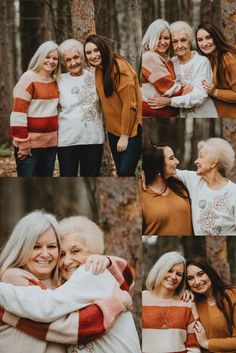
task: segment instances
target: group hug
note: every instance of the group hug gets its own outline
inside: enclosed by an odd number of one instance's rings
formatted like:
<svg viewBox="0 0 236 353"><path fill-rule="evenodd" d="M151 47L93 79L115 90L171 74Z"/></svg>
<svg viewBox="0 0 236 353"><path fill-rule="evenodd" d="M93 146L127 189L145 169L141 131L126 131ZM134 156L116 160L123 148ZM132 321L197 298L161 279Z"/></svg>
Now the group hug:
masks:
<svg viewBox="0 0 236 353"><path fill-rule="evenodd" d="M228 352L232 353L236 351L236 331L235 327L236 313L236 286L230 284L225 282L209 262L204 257L198 256L193 256L186 259L178 252L172 251L164 254L160 257L151 269L146 280L146 290L143 291L142 302L142 351L146 353L161 353L186 352L191 353Z"/></svg>
<svg viewBox="0 0 236 353"><path fill-rule="evenodd" d="M102 255L104 251L104 235L102 230L91 220L83 216L74 216L62 219L59 223L54 215L39 210L35 210L21 218L14 228L0 255L0 352L39 353L74 353L78 352L115 353L141 353L139 339L131 312L132 302L129 291L133 284L133 277L130 267L124 259L118 257Z"/></svg>
<svg viewBox="0 0 236 353"><path fill-rule="evenodd" d="M166 118L166 117L203 118L236 118L236 47L231 44L225 37L223 33L213 25L209 23L203 23L198 26L195 32L189 24L183 21L177 21L169 25L167 22L161 19L158 19L151 23L143 37L142 44L142 97L143 117ZM170 60L170 52L173 52L173 56Z"/></svg>
<svg viewBox="0 0 236 353"><path fill-rule="evenodd" d="M141 135L142 105L141 92L137 75L128 62L117 54L113 53L109 44L101 37L97 35L89 35L83 45L75 39L68 39L58 45L52 41L48 41L40 45L30 61L27 71L21 76L13 91L13 108L10 118L11 133L18 176L53 176L56 156L58 156L60 176L81 176L86 177L99 176L101 167L105 134L107 132L110 149L114 160L118 176L135 176L135 170L141 154ZM61 63L65 66L68 72L61 75Z"/></svg>

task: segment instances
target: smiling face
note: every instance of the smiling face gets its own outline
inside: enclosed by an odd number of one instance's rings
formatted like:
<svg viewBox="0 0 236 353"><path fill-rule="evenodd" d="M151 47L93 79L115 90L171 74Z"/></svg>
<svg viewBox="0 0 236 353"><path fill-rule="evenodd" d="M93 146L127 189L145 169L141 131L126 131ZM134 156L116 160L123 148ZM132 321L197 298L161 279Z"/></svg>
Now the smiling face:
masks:
<svg viewBox="0 0 236 353"><path fill-rule="evenodd" d="M81 56L79 52L74 47L73 49L65 51L63 54L63 58L64 64L65 64L67 69L73 77L74 76L79 76L82 74L83 70L83 61Z"/></svg>
<svg viewBox="0 0 236 353"><path fill-rule="evenodd" d="M53 271L57 263L59 254L57 239L53 228L50 228L40 236L37 241L35 245L31 255L24 267L24 269L30 272L34 275L39 279L42 280L50 278Z"/></svg>
<svg viewBox="0 0 236 353"><path fill-rule="evenodd" d="M194 163L197 167L197 175L204 176L206 176L216 165L209 156L209 151L206 147L202 147L199 152L199 153L198 157Z"/></svg>
<svg viewBox="0 0 236 353"><path fill-rule="evenodd" d="M195 293L208 295L211 293L212 289L212 283L209 277L200 267L193 265L188 265L187 270L187 275L186 277L188 285L191 291Z"/></svg>
<svg viewBox="0 0 236 353"><path fill-rule="evenodd" d="M43 61L41 68L40 67L39 73L47 74L49 75L55 70L58 65L59 57L58 51L56 50L54 50L49 53Z"/></svg>
<svg viewBox="0 0 236 353"><path fill-rule="evenodd" d="M165 178L167 178L176 174L176 168L179 163L179 162L174 155L174 153L172 149L170 147L166 146L165 148L164 146L164 170Z"/></svg>
<svg viewBox="0 0 236 353"><path fill-rule="evenodd" d="M86 258L90 254L86 246L82 236L78 232L74 232L69 234L63 235L61 241L61 247L62 249L60 257L59 265L63 279L68 280L72 274L79 266L85 262Z"/></svg>
<svg viewBox="0 0 236 353"><path fill-rule="evenodd" d="M85 54L89 64L95 67L101 64L102 62L102 58L101 53L97 46L93 43L91 42L89 42L85 44Z"/></svg>
<svg viewBox="0 0 236 353"><path fill-rule="evenodd" d="M175 55L180 59L190 55L191 52L190 47L190 42L187 33L184 31L178 31L171 33L172 39L172 44Z"/></svg>
<svg viewBox="0 0 236 353"><path fill-rule="evenodd" d="M161 32L158 43L156 50L157 53L162 56L165 56L170 46L170 33L167 29L162 32Z"/></svg>
<svg viewBox="0 0 236 353"><path fill-rule="evenodd" d="M177 288L180 284L183 278L184 270L184 264L182 263L172 266L171 268L165 275L160 283L159 288L163 291L169 292L174 294Z"/></svg>
<svg viewBox="0 0 236 353"><path fill-rule="evenodd" d="M216 46L212 37L207 31L203 29L199 29L197 32L197 41L199 48L203 54L207 55L211 55L216 50Z"/></svg>

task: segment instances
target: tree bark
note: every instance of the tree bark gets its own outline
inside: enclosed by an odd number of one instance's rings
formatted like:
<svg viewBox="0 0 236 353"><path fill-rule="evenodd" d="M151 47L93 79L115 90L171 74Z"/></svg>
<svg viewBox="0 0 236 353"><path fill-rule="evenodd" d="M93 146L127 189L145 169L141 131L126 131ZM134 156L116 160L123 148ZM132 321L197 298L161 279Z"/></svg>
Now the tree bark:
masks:
<svg viewBox="0 0 236 353"><path fill-rule="evenodd" d="M71 0L71 9L72 29L74 37L75 38L80 41L83 42L85 38L91 34L96 32L95 28L95 24L94 5L92 0Z"/></svg>

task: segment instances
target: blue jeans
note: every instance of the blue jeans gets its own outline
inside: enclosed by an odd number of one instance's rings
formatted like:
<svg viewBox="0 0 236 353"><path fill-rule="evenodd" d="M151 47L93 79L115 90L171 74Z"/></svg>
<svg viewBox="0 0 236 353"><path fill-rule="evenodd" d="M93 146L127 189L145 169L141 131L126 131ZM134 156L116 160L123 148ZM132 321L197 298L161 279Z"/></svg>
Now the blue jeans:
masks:
<svg viewBox="0 0 236 353"><path fill-rule="evenodd" d="M16 162L17 170L17 175L20 177L31 177L35 176L42 177L48 177L53 176L55 162L57 150L57 147L51 147L47 148L31 148L31 154L33 155L27 157L24 159L19 159L17 154L19 149L16 147L14 153Z"/></svg>
<svg viewBox="0 0 236 353"><path fill-rule="evenodd" d="M78 176L78 169L80 166L80 176L85 177L92 177L99 176L102 159L103 148L103 144L93 144L89 145L79 145L63 147L58 147L58 158L59 162L60 176L68 176L66 177L74 176Z"/></svg>
<svg viewBox="0 0 236 353"><path fill-rule="evenodd" d="M139 124L138 131L138 135L129 138L128 145L126 150L122 152L117 152L117 144L119 137L108 132L108 138L110 147L112 154L116 167L118 176L135 176L135 171L136 167L141 155L142 137L142 128Z"/></svg>

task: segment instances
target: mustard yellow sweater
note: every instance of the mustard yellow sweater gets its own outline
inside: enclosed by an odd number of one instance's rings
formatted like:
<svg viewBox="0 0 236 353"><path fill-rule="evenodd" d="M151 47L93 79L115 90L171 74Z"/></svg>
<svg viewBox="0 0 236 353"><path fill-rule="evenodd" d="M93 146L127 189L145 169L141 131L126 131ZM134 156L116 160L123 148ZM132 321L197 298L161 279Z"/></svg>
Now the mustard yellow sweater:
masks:
<svg viewBox="0 0 236 353"><path fill-rule="evenodd" d="M116 91L113 92L112 96L108 97L105 96L103 88L102 69L97 66L95 74L97 91L100 99L101 104L106 127L106 131L118 136L122 134L132 137L137 135L137 129L142 120L142 104L141 91L139 85L138 78L136 73L127 61L118 58L117 61L121 74L119 83Z"/></svg>

